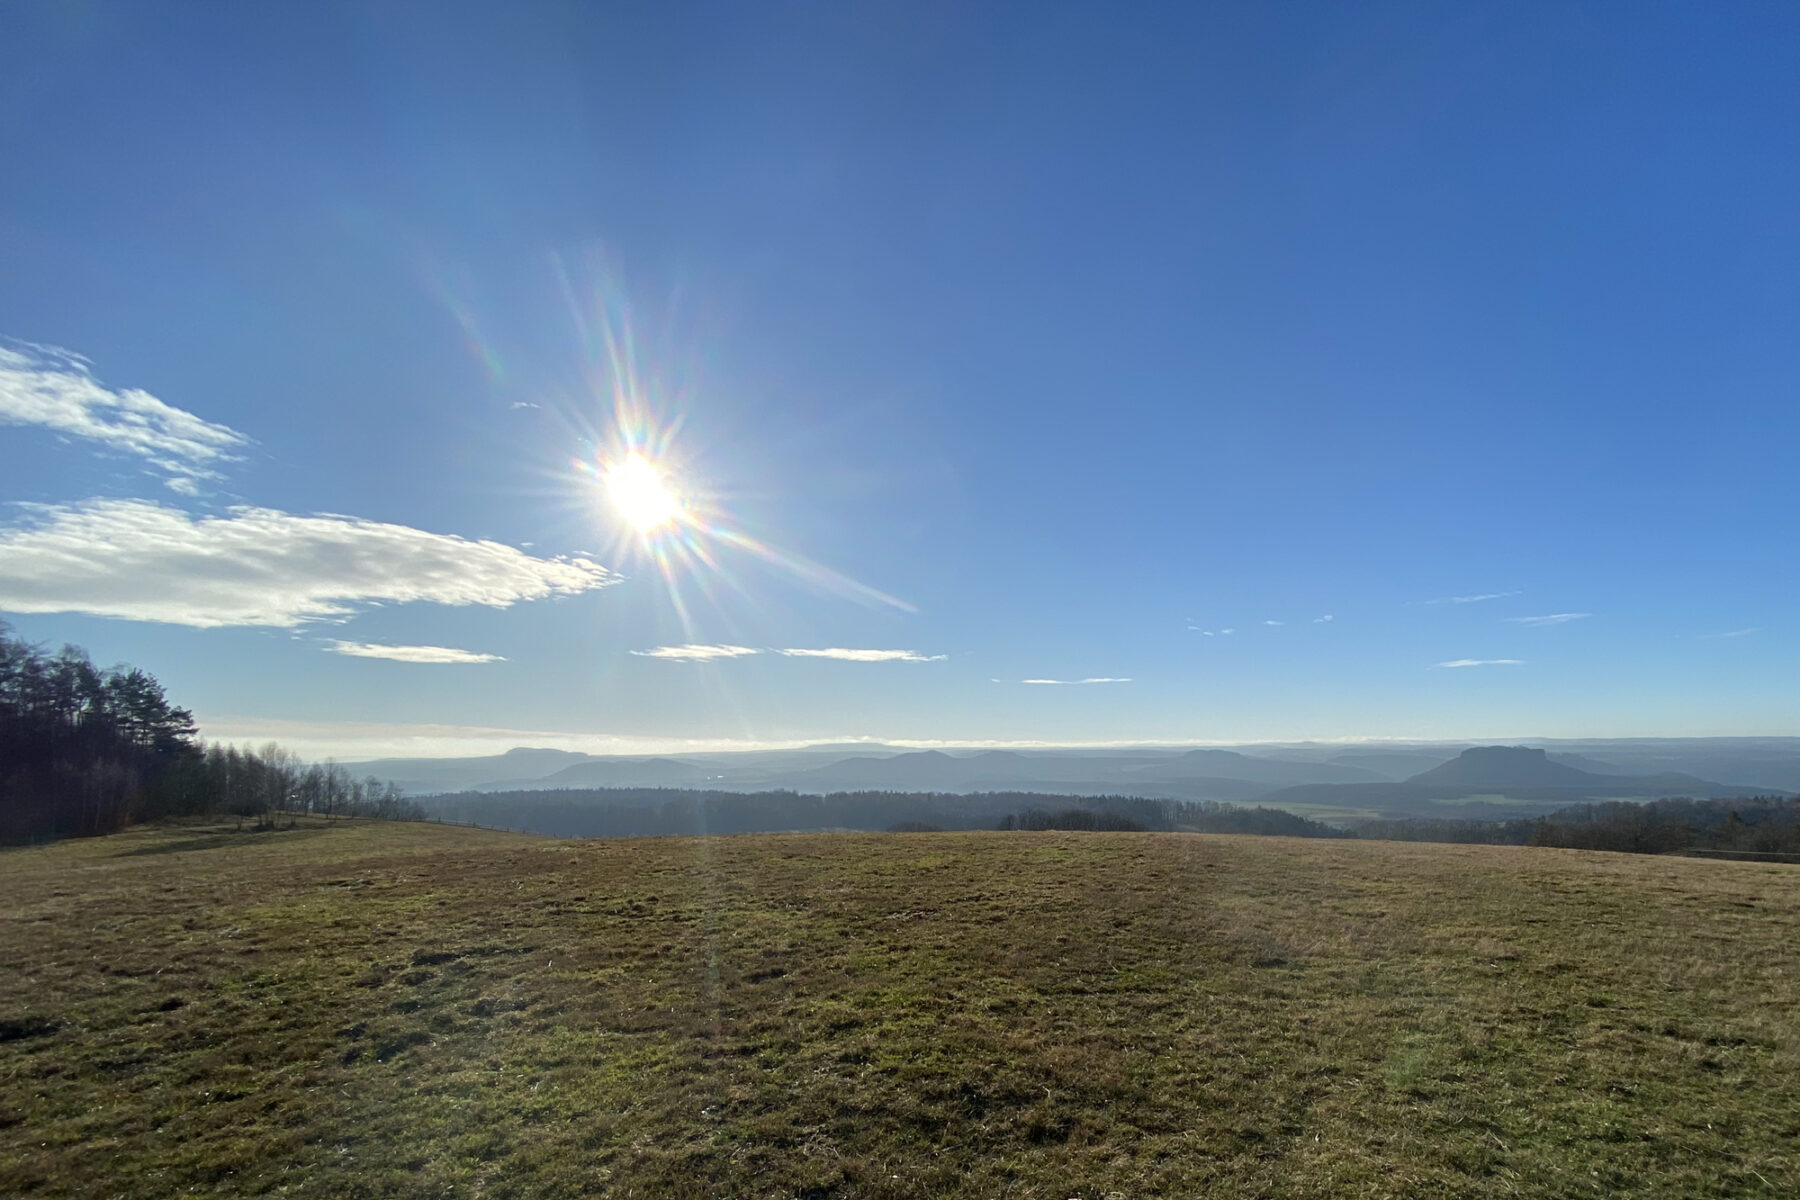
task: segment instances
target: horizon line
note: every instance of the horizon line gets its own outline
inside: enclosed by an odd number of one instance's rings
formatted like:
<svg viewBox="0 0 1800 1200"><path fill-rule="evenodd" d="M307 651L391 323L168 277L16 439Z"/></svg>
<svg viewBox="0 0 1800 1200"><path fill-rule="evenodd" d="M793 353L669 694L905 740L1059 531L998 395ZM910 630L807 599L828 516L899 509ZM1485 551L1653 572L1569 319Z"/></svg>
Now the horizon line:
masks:
<svg viewBox="0 0 1800 1200"><path fill-rule="evenodd" d="M428 724L404 725L216 718L197 721L204 739L229 745L258 745L273 740L295 750L311 744L319 757L355 762L392 758L437 758L496 757L513 750L558 750L598 757L629 757L766 753L842 746L847 749L889 747L901 750L1168 750L1247 747L1379 747L1706 740L1800 740L1800 732L1477 735L1468 736L1360 735L1242 738L1137 738L1121 739L935 738L834 735L765 739L571 732Z"/></svg>

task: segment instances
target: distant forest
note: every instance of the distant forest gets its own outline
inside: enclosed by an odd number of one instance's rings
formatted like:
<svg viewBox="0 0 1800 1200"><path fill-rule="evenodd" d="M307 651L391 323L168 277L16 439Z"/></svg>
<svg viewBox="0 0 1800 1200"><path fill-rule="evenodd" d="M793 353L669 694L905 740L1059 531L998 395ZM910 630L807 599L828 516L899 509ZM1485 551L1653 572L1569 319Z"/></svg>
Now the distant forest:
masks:
<svg viewBox="0 0 1800 1200"><path fill-rule="evenodd" d="M1615 801L1576 805L1536 818L1491 821L1421 818L1368 821L1354 827L1358 837L1392 840L1522 845L1651 854L1684 853L1800 860L1800 798L1769 796L1728 799L1665 799L1642 803Z"/></svg>
<svg viewBox="0 0 1800 1200"><path fill-rule="evenodd" d="M1685 853L1800 859L1800 800L1780 797L1582 804L1534 818L1507 820L1404 819L1363 821L1344 828L1270 808L1113 795L1079 797L1013 792L963 794L868 791L809 794L786 791L750 793L653 788L535 790L439 795L420 801L428 818L566 837L631 837L814 831L1092 830L1185 832L1523 845L1649 853Z"/></svg>
<svg viewBox="0 0 1800 1200"><path fill-rule="evenodd" d="M1273 808L1119 795L1072 796L1017 792L961 794L864 791L805 794L787 790L753 793L649 788L534 790L444 795L410 801L393 782L356 778L336 764L306 764L274 743L255 750L202 743L190 712L172 704L154 676L132 667L99 668L76 646L51 653L21 640L0 622L0 844L112 833L137 822L188 816L231 816L266 823L279 814L435 819L576 838L812 831L1045 830L1132 830L1527 845L1656 854L1685 853L1800 861L1800 799L1781 796L1578 804L1540 817L1509 820L1408 819L1363 821L1345 829Z"/></svg>
<svg viewBox="0 0 1800 1200"><path fill-rule="evenodd" d="M963 794L868 791L807 794L784 790L750 793L677 789L623 788L469 793L427 797L421 801L428 817L567 837L624 837L800 831L881 831L1031 829L1106 829L1234 833L1313 837L1349 837L1339 829L1276 809L1240 807L1222 803L1119 796L1071 796L1013 792Z"/></svg>
<svg viewBox="0 0 1800 1200"><path fill-rule="evenodd" d="M174 706L155 677L135 667L96 668L84 651L70 645L53 654L18 638L0 622L0 844L113 833L133 823L168 817L218 815L264 820L276 812L417 819L421 811L394 786L374 779L355 780L341 766L306 764L274 743L254 751L200 742L190 711Z"/></svg>

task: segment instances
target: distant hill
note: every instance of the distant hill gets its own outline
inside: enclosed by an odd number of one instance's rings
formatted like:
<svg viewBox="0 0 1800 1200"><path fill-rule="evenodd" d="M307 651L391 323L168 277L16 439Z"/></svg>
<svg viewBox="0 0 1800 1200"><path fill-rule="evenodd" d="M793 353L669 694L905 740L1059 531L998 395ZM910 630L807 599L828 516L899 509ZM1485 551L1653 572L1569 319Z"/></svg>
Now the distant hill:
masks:
<svg viewBox="0 0 1800 1200"><path fill-rule="evenodd" d="M1438 789L1457 788L1506 793L1547 789L1579 789L1594 795L1744 795L1758 790L1753 787L1715 783L1678 771L1633 776L1616 770L1605 773L1586 771L1550 756L1542 749L1497 746L1471 748L1450 762L1411 777L1406 783Z"/></svg>
<svg viewBox="0 0 1800 1200"><path fill-rule="evenodd" d="M1376 811L1395 816L1475 815L1472 806L1478 806L1486 816L1523 816L1593 800L1643 800L1685 796L1697 798L1745 796L1769 789L1718 783L1675 772L1643 775L1599 774L1556 761L1540 748L1491 746L1469 748L1455 759L1396 783L1300 786L1271 791L1257 798L1258 803L1307 811L1330 807L1353 811Z"/></svg>
<svg viewBox="0 0 1800 1200"><path fill-rule="evenodd" d="M976 760L955 758L941 751L931 750L905 753L886 757L856 756L821 766L787 772L783 783L805 790L824 789L893 788L907 790L945 790L969 786L985 774Z"/></svg>
<svg viewBox="0 0 1800 1200"><path fill-rule="evenodd" d="M1191 779L1196 776L1211 779L1241 779L1250 783L1268 784L1274 788L1299 783L1376 783L1382 779L1382 774L1361 766L1349 766L1344 763L1306 763L1297 759L1285 759L1238 754L1237 750L1206 749L1187 752L1131 771L1129 779Z"/></svg>
<svg viewBox="0 0 1800 1200"><path fill-rule="evenodd" d="M1569 762L1571 755L1590 756L1605 761L1613 769L1630 774L1653 774L1677 772L1709 779L1740 781L1762 791L1800 792L1800 738L1677 738L1673 739L1622 739L1545 743L1553 756ZM1577 762L1573 764L1605 774L1598 768Z"/></svg>
<svg viewBox="0 0 1800 1200"><path fill-rule="evenodd" d="M956 791L1033 790L1083 794L1147 790L1127 782L1130 770L1157 760L1144 757L1042 755L992 749L965 756L930 750L882 757L860 756L810 768L785 772L768 780L771 784L803 791L869 789L911 791ZM1204 792L1211 798L1237 798L1263 789L1229 784ZM1172 790L1160 785L1153 789L1159 796ZM1188 795L1192 789L1179 789L1178 794Z"/></svg>
<svg viewBox="0 0 1800 1200"><path fill-rule="evenodd" d="M417 794L463 790L490 783L512 780L534 780L592 757L582 753L546 748L517 747L496 755L448 758L389 758L342 764L354 777L372 776L394 782L407 792Z"/></svg>
<svg viewBox="0 0 1800 1200"><path fill-rule="evenodd" d="M1167 780L1200 777L1232 779L1278 786L1308 783L1352 783L1381 781L1384 777L1380 772L1361 767L1333 762L1316 762L1251 756L1232 750L1207 748L1190 751L1176 757L1139 768L1130 773L1130 778Z"/></svg>
<svg viewBox="0 0 1800 1200"><path fill-rule="evenodd" d="M650 787L687 785L707 781L708 773L705 767L689 762L663 757L639 759L595 759L576 763L543 777L513 785L540 788ZM484 791L505 790L506 784L488 784L479 789Z"/></svg>
<svg viewBox="0 0 1800 1200"><path fill-rule="evenodd" d="M1360 785L1377 790L1317 802L1369 808L1371 796L1417 798L1400 783L1419 783L1440 799L1502 794L1517 800L1524 791L1550 789L1551 802L1590 797L1751 794L1800 791L1800 739L1642 739L1610 742L1537 741L1521 746L1482 746L1467 758L1468 744L1412 744L1392 747L1092 748L906 750L875 743L841 743L772 750L684 753L677 756L603 756L526 746L498 755L445 759L388 759L346 764L351 773L393 780L411 795L548 787L673 786L743 791L789 788L804 792L867 789L964 792L1010 790L1068 794L1124 794L1232 801L1256 800L1293 787ZM1727 787L1710 780L1744 781Z"/></svg>
<svg viewBox="0 0 1800 1200"><path fill-rule="evenodd" d="M1551 760L1545 750L1516 746L1471 747L1453 760L1410 777L1406 782L1430 787L1475 788L1503 791L1510 788L1585 787L1600 781L1603 777Z"/></svg>
<svg viewBox="0 0 1800 1200"><path fill-rule="evenodd" d="M800 791L875 790L977 792L1003 790L1041 791L1068 794L1127 794L1195 799L1246 800L1281 784L1321 778L1338 781L1380 779L1376 774L1306 763L1275 763L1225 751L1206 751L1174 757L1029 754L993 749L964 757L934 750L879 757L860 756L813 768L787 772L765 780L765 786L790 787Z"/></svg>
<svg viewBox="0 0 1800 1200"><path fill-rule="evenodd" d="M1396 752L1347 752L1328 759L1333 764L1374 772L1393 781L1400 781L1444 763L1449 752L1432 754Z"/></svg>
<svg viewBox="0 0 1800 1200"><path fill-rule="evenodd" d="M1547 752L1550 761L1579 769L1593 774L1608 775L1628 775L1640 773L1629 768L1580 754L1571 753Z"/></svg>

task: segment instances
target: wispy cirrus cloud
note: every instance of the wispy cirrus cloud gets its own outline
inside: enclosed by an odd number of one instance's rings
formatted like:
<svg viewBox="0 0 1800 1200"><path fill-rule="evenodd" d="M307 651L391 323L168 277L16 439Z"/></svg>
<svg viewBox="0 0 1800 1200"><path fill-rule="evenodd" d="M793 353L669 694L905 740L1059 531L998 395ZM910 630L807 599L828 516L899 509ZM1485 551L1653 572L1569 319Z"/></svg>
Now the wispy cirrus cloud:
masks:
<svg viewBox="0 0 1800 1200"><path fill-rule="evenodd" d="M1280 627L1285 625L1286 621L1271 619L1262 621L1264 626L1271 627Z"/></svg>
<svg viewBox="0 0 1800 1200"><path fill-rule="evenodd" d="M1594 615L1587 612L1574 612L1570 613L1559 613L1531 616L1504 618L1506 622L1536 627L1553 626L1590 618Z"/></svg>
<svg viewBox="0 0 1800 1200"><path fill-rule="evenodd" d="M1442 668L1452 669L1502 665L1523 665L1524 660L1510 658L1488 659L1477 659L1465 658L1436 663L1433 669Z"/></svg>
<svg viewBox="0 0 1800 1200"><path fill-rule="evenodd" d="M328 640L323 644L333 653L347 656L380 659L419 664L477 664L507 661L503 656L447 647L366 643L337 640Z"/></svg>
<svg viewBox="0 0 1800 1200"><path fill-rule="evenodd" d="M1313 623L1331 623L1335 619L1333 614L1324 614L1313 619Z"/></svg>
<svg viewBox="0 0 1800 1200"><path fill-rule="evenodd" d="M1762 632L1762 627L1746 627L1728 631L1701 635L1704 640L1731 639L1746 637Z"/></svg>
<svg viewBox="0 0 1800 1200"><path fill-rule="evenodd" d="M1130 677L1088 677L1077 679L1029 678L1016 681L1020 684L1042 686L1071 686L1105 684L1121 684L1133 682ZM1006 682L999 679L993 682Z"/></svg>
<svg viewBox="0 0 1800 1200"><path fill-rule="evenodd" d="M636 656L672 661L695 662L710 662L754 655L762 652L757 648L726 644L686 644L680 645L655 647L647 650L636 650L629 652Z"/></svg>
<svg viewBox="0 0 1800 1200"><path fill-rule="evenodd" d="M912 650L896 649L820 648L786 648L768 649L722 644L689 644L676 646L665 646L630 652L638 656L677 661L701 662L737 658L767 653L788 657L830 659L842 661L868 663L895 662L928 662L943 661L947 655L924 655Z"/></svg>
<svg viewBox="0 0 1800 1200"><path fill-rule="evenodd" d="M137 388L113 389L96 380L86 359L65 349L11 340L0 344L0 424L37 426L136 456L168 476L168 486L184 494L195 494L200 480L219 478L219 466L237 459L252 443L248 437L224 425L207 421Z"/></svg>
<svg viewBox="0 0 1800 1200"><path fill-rule="evenodd" d="M791 657L832 659L856 662L926 662L943 661L947 655L924 655L912 650L877 649L825 648L818 649L788 648L779 650L779 654Z"/></svg>
<svg viewBox="0 0 1800 1200"><path fill-rule="evenodd" d="M1458 605L1478 603L1521 595L1523 590L1516 590L1441 597L1418 602L1425 605L1453 604Z"/></svg>
<svg viewBox="0 0 1800 1200"><path fill-rule="evenodd" d="M616 574L582 556L539 558L507 545L338 515L304 516L255 507L231 508L225 516L198 516L150 501L99 500L77 505L28 505L26 522L0 530L0 609L23 613L69 612L204 628L235 626L287 627L350 616L362 605L417 602L504 608L521 601L582 592L616 583Z"/></svg>

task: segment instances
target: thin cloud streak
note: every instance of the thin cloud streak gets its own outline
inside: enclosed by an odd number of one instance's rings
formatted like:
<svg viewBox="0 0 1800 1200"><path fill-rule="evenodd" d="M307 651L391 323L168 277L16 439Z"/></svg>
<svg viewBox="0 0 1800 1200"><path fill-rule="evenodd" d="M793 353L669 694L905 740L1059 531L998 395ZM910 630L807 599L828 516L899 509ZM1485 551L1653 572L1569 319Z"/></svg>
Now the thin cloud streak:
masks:
<svg viewBox="0 0 1800 1200"><path fill-rule="evenodd" d="M1437 663L1434 668L1447 668L1451 669L1501 665L1522 665L1524 660L1508 658L1494 659L1469 659L1465 658Z"/></svg>
<svg viewBox="0 0 1800 1200"><path fill-rule="evenodd" d="M78 505L29 506L26 524L0 530L0 610L27 613L65 612L203 628L254 626L283 628L348 617L364 605L414 602L506 608L518 602L593 590L617 582L618 576L583 556L539 558L507 545L336 515L301 516L263 508L235 507L224 516L200 517L151 501L97 500Z"/></svg>
<svg viewBox="0 0 1800 1200"><path fill-rule="evenodd" d="M1504 618L1503 621L1535 627L1553 626L1590 618L1594 615L1587 612L1577 612L1573 613L1560 613L1532 616Z"/></svg>
<svg viewBox="0 0 1800 1200"><path fill-rule="evenodd" d="M448 647L363 643L329 639L324 644L333 653L346 656L389 660L406 663L423 664L475 664L507 661L503 656Z"/></svg>
<svg viewBox="0 0 1800 1200"><path fill-rule="evenodd" d="M684 645L656 647L648 650L636 650L629 652L635 656L673 661L696 662L708 662L754 655L762 652L755 648L725 644L706 645L701 643Z"/></svg>
<svg viewBox="0 0 1800 1200"><path fill-rule="evenodd" d="M1521 595L1523 591L1515 589L1510 591L1483 593L1458 596L1441 597L1418 602L1424 605L1454 604L1458 605L1478 603Z"/></svg>
<svg viewBox="0 0 1800 1200"><path fill-rule="evenodd" d="M1733 639L1750 636L1762 632L1762 627L1747 627L1735 630L1702 635L1703 640Z"/></svg>
<svg viewBox="0 0 1800 1200"><path fill-rule="evenodd" d="M199 490L199 480L220 478L219 465L237 460L252 440L237 431L175 407L140 389L109 389L94 378L86 358L60 348L15 341L0 345L0 424L41 427L138 457L169 476L168 487L191 496Z"/></svg>
<svg viewBox="0 0 1800 1200"><path fill-rule="evenodd" d="M1134 682L1130 677L1089 677L1078 679L1030 678L1019 680L1019 684L1043 686L1073 686L1103 684L1118 684Z"/></svg>
<svg viewBox="0 0 1800 1200"><path fill-rule="evenodd" d="M822 648L785 648L766 650L760 648L726 644L688 644L631 651L632 655L675 661L703 662L723 660L772 653L786 657L828 659L842 661L868 663L893 662L933 662L946 660L947 655L924 655L912 650L896 649Z"/></svg>
<svg viewBox="0 0 1800 1200"><path fill-rule="evenodd" d="M788 648L777 651L782 655L791 657L832 659L855 662L932 662L945 660L946 655L923 655L911 650L828 648L816 649Z"/></svg>

